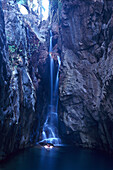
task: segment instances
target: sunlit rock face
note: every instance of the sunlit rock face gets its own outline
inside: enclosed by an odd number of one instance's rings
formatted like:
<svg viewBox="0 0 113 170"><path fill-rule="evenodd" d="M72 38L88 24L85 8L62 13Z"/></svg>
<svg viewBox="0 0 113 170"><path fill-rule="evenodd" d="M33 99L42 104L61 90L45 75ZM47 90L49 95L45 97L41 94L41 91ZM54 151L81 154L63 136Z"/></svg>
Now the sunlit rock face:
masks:
<svg viewBox="0 0 113 170"><path fill-rule="evenodd" d="M48 91L46 90L48 86L48 61L48 50L47 45L45 40L48 33L47 30L47 25L43 21L39 27L39 17L31 13L24 15L21 13L17 4L11 1L13 3L2 1L2 6L0 5L0 36L0 53L0 160L4 158L9 154L18 150L36 143L38 139L41 113L44 112L45 106L46 108L47 99ZM40 27L43 27L43 31L40 33ZM4 17L2 16L4 11ZM3 10L1 7L3 6Z"/></svg>
<svg viewBox="0 0 113 170"><path fill-rule="evenodd" d="M60 33L61 39L58 43L59 47L62 51L61 58L62 56L62 64L60 72L60 85L59 89L60 93L59 109L60 123L60 128L61 136L69 142L88 147L93 148L100 148L109 151L113 151L113 89L112 85L113 79L113 47L112 49L113 41L113 13L112 9L113 1L90 1L76 0L70 1L64 0L66 1L62 1L62 7L60 25Z"/></svg>

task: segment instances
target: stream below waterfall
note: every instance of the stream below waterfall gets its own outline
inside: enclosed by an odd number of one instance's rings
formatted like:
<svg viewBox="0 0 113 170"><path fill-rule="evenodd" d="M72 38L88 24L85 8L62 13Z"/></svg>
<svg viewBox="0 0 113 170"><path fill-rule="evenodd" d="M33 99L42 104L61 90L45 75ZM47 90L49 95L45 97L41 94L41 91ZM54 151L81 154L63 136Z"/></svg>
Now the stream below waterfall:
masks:
<svg viewBox="0 0 113 170"><path fill-rule="evenodd" d="M0 170L113 170L113 157L110 156L106 154L100 153L102 152L93 151L85 149L76 148L72 147L69 147L65 146L67 147L54 148L51 150L49 150L49 151L44 148L35 148L26 149L26 150L19 153L15 156L0 165Z"/></svg>

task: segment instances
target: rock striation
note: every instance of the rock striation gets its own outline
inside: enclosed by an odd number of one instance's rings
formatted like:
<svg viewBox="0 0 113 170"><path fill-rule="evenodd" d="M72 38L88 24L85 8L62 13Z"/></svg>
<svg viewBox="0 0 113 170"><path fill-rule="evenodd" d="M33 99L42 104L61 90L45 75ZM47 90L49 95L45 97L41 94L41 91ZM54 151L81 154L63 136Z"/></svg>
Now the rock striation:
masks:
<svg viewBox="0 0 113 170"><path fill-rule="evenodd" d="M48 34L47 27L47 23L43 22L39 23L38 17L34 14L30 13L27 15L22 15L19 10L17 3L10 1L2 1L2 5L0 4L0 66L0 160L4 159L7 155L18 150L23 148L28 147L34 144L38 141L41 114L45 111L47 100L44 96L48 96L48 89L47 91L48 83L48 79L47 77L49 65L48 64L48 47L46 42L46 38ZM40 32L40 27L43 28Z"/></svg>
<svg viewBox="0 0 113 170"><path fill-rule="evenodd" d="M113 42L113 11L112 7L113 3L112 1L95 0L82 1L84 0L63 0L62 3L62 7L60 21L60 33L61 39L59 45L61 49L62 64L60 72L60 85L59 89L60 93L59 109L60 125L61 136L68 141L77 145L81 145L85 147L97 148L112 152L113 150L113 90L112 86L113 78L113 50L112 46Z"/></svg>

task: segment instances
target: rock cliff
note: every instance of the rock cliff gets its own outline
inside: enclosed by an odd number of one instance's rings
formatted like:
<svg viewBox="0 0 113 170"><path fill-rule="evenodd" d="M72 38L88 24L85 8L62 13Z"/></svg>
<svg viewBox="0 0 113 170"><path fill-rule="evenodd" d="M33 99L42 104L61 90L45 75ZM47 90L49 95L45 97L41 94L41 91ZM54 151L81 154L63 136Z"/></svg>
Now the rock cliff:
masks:
<svg viewBox="0 0 113 170"><path fill-rule="evenodd" d="M112 46L113 42L113 11L112 7L113 3L112 1L92 0L85 1L81 0L63 0L62 3L62 7L60 21L60 39L59 47L62 51L61 55L62 59L62 66L60 72L60 88L59 114L61 121L60 125L61 127L61 136L63 136L70 142L87 147L94 148L100 148L109 151L113 151L113 90L112 86L113 78L113 50Z"/></svg>
<svg viewBox="0 0 113 170"><path fill-rule="evenodd" d="M23 148L30 146L34 144L38 141L41 121L40 120L41 116L45 111L47 100L48 92L48 64L48 46L46 40L48 33L47 29L49 25L45 22L39 22L39 17L31 12L27 15L22 15L17 4L12 1L2 1L2 5L0 4L0 52L0 160L4 158L9 154ZM44 119L41 123L43 124Z"/></svg>

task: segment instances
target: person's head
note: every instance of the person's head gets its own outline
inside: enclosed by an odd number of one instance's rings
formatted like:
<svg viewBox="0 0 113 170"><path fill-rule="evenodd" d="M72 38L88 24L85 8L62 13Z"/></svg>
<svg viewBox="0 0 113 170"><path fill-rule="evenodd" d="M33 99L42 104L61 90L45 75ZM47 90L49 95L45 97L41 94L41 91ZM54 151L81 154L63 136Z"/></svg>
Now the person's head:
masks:
<svg viewBox="0 0 113 170"><path fill-rule="evenodd" d="M47 143L47 146L50 147L50 145L51 144Z"/></svg>

